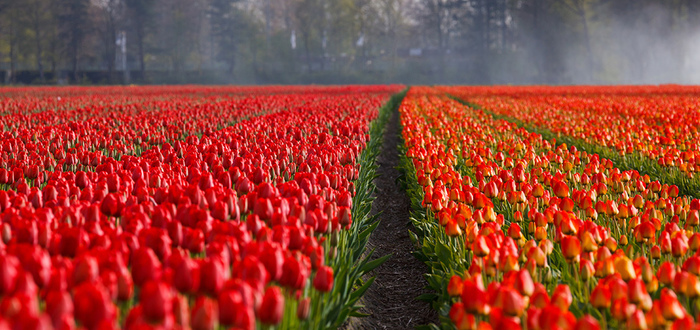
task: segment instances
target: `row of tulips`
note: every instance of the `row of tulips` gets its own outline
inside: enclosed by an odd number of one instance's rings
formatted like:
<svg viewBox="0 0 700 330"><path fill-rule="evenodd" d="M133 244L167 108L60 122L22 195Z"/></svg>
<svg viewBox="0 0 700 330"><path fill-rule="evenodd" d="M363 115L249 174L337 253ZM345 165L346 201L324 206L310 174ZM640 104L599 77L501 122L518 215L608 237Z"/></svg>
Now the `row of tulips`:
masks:
<svg viewBox="0 0 700 330"><path fill-rule="evenodd" d="M375 160L386 115L401 98L389 96L401 89L397 86L316 89L313 93L286 94L261 91L255 96L226 98L211 108L172 99L151 107L92 104L80 109L58 111L73 120L55 119L41 111L6 115L4 121L0 200L0 323L15 329L191 328L195 329L276 327L285 329L337 327L357 310L356 302L372 281L361 282L361 277L385 259L363 255L369 233L377 226L369 216ZM26 116L27 121L15 123L12 116ZM175 126L190 127L171 136ZM103 151L117 145L123 148L115 153ZM158 92L147 96L158 104Z"/></svg>
<svg viewBox="0 0 700 330"><path fill-rule="evenodd" d="M418 254L432 269L426 277L435 294L422 296L440 310L442 327L464 329L596 329L615 328L638 329L694 329L698 312L700 263L699 200L680 195L678 187L654 181L634 170L621 171L608 159L552 141L482 111L461 104L429 88L412 88L400 109L405 146L402 164L414 210L412 220L417 233L412 237L420 249Z"/></svg>
<svg viewBox="0 0 700 330"><path fill-rule="evenodd" d="M700 104L697 100L700 90L693 86L678 86L598 88L584 87L523 88L519 87L501 87L485 88L451 87L442 90L483 109L526 126L548 137L555 137L559 140L582 147L589 151L608 157L621 167L628 169L645 169L645 173L657 179L678 185L683 193L700 197L700 179L694 174L700 170L700 134L697 128L700 123Z"/></svg>
<svg viewBox="0 0 700 330"><path fill-rule="evenodd" d="M322 94L327 95L333 94L391 92L396 91L396 87L391 85L379 86L339 86L335 87L313 86L267 86L263 88L252 86L209 86L131 86L127 88L118 89L111 87L44 87L39 89L32 87L4 87L0 92L0 115L27 115L40 112L59 112L90 107L97 109L110 106L117 112L122 107L140 106L141 108L153 106L186 108L195 105L204 105L237 96L256 95L273 95L277 94L294 95ZM66 120L66 116L59 116L57 120Z"/></svg>

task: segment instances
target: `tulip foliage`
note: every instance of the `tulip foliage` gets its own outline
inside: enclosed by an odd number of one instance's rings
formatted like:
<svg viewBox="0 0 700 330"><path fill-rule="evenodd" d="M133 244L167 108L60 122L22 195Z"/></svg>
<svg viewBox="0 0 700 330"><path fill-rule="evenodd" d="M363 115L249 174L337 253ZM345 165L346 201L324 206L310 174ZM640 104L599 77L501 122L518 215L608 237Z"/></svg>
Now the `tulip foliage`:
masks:
<svg viewBox="0 0 700 330"><path fill-rule="evenodd" d="M384 122L401 97L389 97L401 90L401 86L335 87L210 88L185 86L170 87L6 89L0 98L0 234L0 323L13 328L104 329L190 328L197 329L274 327L288 329L336 327L357 311L356 301L372 282L359 279L383 261L363 254L368 235L376 226L369 214L376 156Z"/></svg>
<svg viewBox="0 0 700 330"><path fill-rule="evenodd" d="M700 314L700 232L700 200L680 194L677 186L658 181L634 169L622 170L607 158L552 140L479 109L461 104L434 88L412 88L399 108L405 145L402 163L408 192L413 204L412 221L416 230L412 237L419 249L418 254L432 269L426 277L435 294L424 295L440 313L443 327L462 329L601 329L610 328L641 329L693 329ZM492 100L486 91L473 98ZM666 150L652 144L648 149ZM512 107L511 114L520 111L518 107Z"/></svg>

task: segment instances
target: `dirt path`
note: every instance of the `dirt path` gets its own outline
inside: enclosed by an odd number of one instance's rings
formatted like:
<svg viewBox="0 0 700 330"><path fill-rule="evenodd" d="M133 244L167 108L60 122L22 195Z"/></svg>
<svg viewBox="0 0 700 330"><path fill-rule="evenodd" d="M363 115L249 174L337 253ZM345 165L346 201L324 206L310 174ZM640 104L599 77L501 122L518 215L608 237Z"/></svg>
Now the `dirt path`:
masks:
<svg viewBox="0 0 700 330"><path fill-rule="evenodd" d="M382 150L378 158L378 177L375 181L377 186L376 199L373 204L372 214L379 213L380 224L371 236L367 250L375 249L374 256L393 255L384 264L376 269L371 275L377 279L365 294L362 303L366 306L360 311L371 315L364 318L352 318L348 325L347 329L411 329L419 325L438 322L437 314L428 303L416 300L417 296L430 291L423 287L428 285L422 275L428 272L427 266L412 255L413 247L407 231L411 228L409 217L410 211L410 201L397 180L400 174L397 168L399 164L399 156L397 148L400 142L399 115L395 109L385 131Z"/></svg>

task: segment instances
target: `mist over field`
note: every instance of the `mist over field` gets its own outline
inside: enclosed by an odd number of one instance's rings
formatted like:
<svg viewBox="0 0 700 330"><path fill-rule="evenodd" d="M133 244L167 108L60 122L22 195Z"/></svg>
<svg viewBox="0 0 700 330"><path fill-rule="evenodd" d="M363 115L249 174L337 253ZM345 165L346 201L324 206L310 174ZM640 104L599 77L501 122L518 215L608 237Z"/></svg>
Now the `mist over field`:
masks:
<svg viewBox="0 0 700 330"><path fill-rule="evenodd" d="M109 84L132 83L279 84L405 83L416 84L699 84L700 78L700 1L693 0L279 0L0 0L0 84Z"/></svg>

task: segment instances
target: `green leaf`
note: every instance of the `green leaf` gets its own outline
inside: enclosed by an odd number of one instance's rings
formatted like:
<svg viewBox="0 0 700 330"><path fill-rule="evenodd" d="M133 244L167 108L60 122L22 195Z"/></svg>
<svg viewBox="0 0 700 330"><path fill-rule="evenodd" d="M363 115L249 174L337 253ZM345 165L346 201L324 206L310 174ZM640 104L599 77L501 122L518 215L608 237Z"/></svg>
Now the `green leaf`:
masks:
<svg viewBox="0 0 700 330"><path fill-rule="evenodd" d="M453 261L452 254L453 256L452 250L448 247L446 246L442 243L437 243L436 246L436 253L440 261L445 265L450 265Z"/></svg>
<svg viewBox="0 0 700 330"><path fill-rule="evenodd" d="M389 254L368 262L361 267L360 270L361 273L365 274L371 271L385 262L393 255Z"/></svg>
<svg viewBox="0 0 700 330"><path fill-rule="evenodd" d="M372 315L373 314L369 314L356 311L354 311L350 313L351 318L352 317L367 317Z"/></svg>
<svg viewBox="0 0 700 330"><path fill-rule="evenodd" d="M376 277L372 277L364 283L361 287L356 290L350 295L350 299L351 301L355 301L361 297L364 293L371 285L374 281Z"/></svg>

